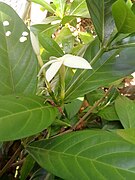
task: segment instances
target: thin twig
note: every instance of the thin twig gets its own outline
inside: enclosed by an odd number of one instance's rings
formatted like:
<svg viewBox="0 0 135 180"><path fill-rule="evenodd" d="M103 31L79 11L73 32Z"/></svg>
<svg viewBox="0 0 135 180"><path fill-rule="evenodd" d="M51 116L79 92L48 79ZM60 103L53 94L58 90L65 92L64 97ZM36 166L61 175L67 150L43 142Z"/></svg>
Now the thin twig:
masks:
<svg viewBox="0 0 135 180"><path fill-rule="evenodd" d="M8 168L13 167L19 166L23 164L26 158L25 158L21 160L12 164L12 165Z"/></svg>
<svg viewBox="0 0 135 180"><path fill-rule="evenodd" d="M0 178L2 176L11 165L15 160L19 154L21 150L21 146L18 147L20 148L18 148L10 159L2 169L0 172Z"/></svg>
<svg viewBox="0 0 135 180"><path fill-rule="evenodd" d="M111 90L113 86L109 86L111 87L107 90L109 91L106 91L105 95L94 104L94 106L91 106L93 107L89 110L88 111L75 125L73 127L74 131L88 116L94 111L94 109L100 105L101 103L102 102L103 102L106 97L107 95L108 97L108 95Z"/></svg>

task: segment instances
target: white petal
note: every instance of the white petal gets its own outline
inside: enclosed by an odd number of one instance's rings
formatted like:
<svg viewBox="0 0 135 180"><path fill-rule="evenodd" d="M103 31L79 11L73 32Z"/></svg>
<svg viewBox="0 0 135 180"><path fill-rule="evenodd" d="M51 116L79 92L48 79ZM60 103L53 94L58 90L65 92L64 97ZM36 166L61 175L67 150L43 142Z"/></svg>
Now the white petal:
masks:
<svg viewBox="0 0 135 180"><path fill-rule="evenodd" d="M63 63L63 61L61 60L56 62L55 62L52 64L51 65L46 72L46 79L49 83L51 81L58 71Z"/></svg>
<svg viewBox="0 0 135 180"><path fill-rule="evenodd" d="M39 44L38 37L35 36L33 32L30 31L30 33L31 43L34 51L37 56L40 55L40 49Z"/></svg>
<svg viewBox="0 0 135 180"><path fill-rule="evenodd" d="M44 68L45 68L49 65L53 63L59 61L55 58L57 60L53 60L49 61L42 66L37 76L39 77L41 74Z"/></svg>
<svg viewBox="0 0 135 180"><path fill-rule="evenodd" d="M73 68L88 69L92 69L92 68L88 62L83 58L81 57L68 54L65 55L61 58L65 61L62 63L66 66Z"/></svg>

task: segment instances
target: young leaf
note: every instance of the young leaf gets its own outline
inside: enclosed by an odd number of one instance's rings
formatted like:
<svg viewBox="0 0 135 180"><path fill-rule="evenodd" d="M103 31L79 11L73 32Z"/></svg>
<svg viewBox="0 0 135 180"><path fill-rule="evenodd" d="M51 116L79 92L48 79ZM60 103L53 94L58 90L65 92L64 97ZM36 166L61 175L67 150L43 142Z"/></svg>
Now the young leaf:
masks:
<svg viewBox="0 0 135 180"><path fill-rule="evenodd" d="M94 179L106 179L110 179L111 176L114 179L135 179L135 145L132 144L126 141L122 138L116 134L105 131L98 131L90 130L88 131L83 131L71 133L47 140L44 140L33 143L27 147L27 150L32 156L39 164L50 172L63 179L69 179L73 180L78 179L87 179L85 180Z"/></svg>
<svg viewBox="0 0 135 180"><path fill-rule="evenodd" d="M64 54L68 54L71 53L74 45L74 40L75 38L72 34L72 33L68 27L66 27L62 28L62 29L58 35L55 40L56 40L56 41L59 45L62 44L64 52L66 53Z"/></svg>
<svg viewBox="0 0 135 180"><path fill-rule="evenodd" d="M50 24L34 24L36 25L32 25L30 28L30 29L34 34L38 35L40 33L44 33L46 36L51 37L54 32L56 31L59 26L59 24L52 25Z"/></svg>
<svg viewBox="0 0 135 180"><path fill-rule="evenodd" d="M60 57L64 55L64 53L57 43L50 37L43 35L45 34L40 33L39 36L39 40L41 44L47 51L51 53L51 56Z"/></svg>
<svg viewBox="0 0 135 180"><path fill-rule="evenodd" d="M6 141L18 139L26 137L37 134L38 133L50 126L54 120L56 116L57 110L53 107L45 105L42 98L35 96L26 97L18 96L17 97L13 96L4 96L0 98L0 141Z"/></svg>
<svg viewBox="0 0 135 180"><path fill-rule="evenodd" d="M115 2L112 7L112 12L115 22L117 28L119 33L131 33L135 32L135 16L132 10L128 7L124 1L125 0L119 0Z"/></svg>
<svg viewBox="0 0 135 180"><path fill-rule="evenodd" d="M114 27L114 23L112 15L111 8L112 5L116 0L86 0L88 8L89 11L94 25L95 27L96 32L101 42L102 42L110 36L113 31Z"/></svg>
<svg viewBox="0 0 135 180"><path fill-rule="evenodd" d="M53 2L56 8L56 15L60 17L62 19L64 15L66 3L66 0L53 0Z"/></svg>
<svg viewBox="0 0 135 180"><path fill-rule="evenodd" d="M52 13L55 13L55 9L49 4L44 0L29 0L35 3L40 4L42 6L47 10Z"/></svg>
<svg viewBox="0 0 135 180"><path fill-rule="evenodd" d="M135 128L135 102L123 96L121 96L117 98L115 102L115 108L117 113L120 120L120 121L125 129L130 128Z"/></svg>
<svg viewBox="0 0 135 180"><path fill-rule="evenodd" d="M81 17L89 18L89 14L86 2L85 0L74 0L71 5L70 11L70 15L73 16L80 16L78 17L82 16Z"/></svg>
<svg viewBox="0 0 135 180"><path fill-rule="evenodd" d="M19 93L27 95L30 94L35 94L36 89L37 64L37 60L34 52L33 51L30 40L29 31L25 24L23 22L12 8L4 3L0 2L0 40L1 38L0 45L0 94L2 95Z"/></svg>

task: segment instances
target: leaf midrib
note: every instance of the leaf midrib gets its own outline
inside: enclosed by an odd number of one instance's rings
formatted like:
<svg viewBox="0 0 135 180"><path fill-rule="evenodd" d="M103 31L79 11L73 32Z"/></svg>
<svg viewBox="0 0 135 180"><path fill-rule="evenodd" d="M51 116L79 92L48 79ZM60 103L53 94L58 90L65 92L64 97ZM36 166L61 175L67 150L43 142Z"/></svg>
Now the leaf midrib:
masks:
<svg viewBox="0 0 135 180"><path fill-rule="evenodd" d="M26 113L35 111L44 109L45 107L45 109L50 108L52 107L47 106L49 107L44 106L43 107L39 107L37 108L31 109L24 111L23 111L16 113L11 114L3 117L0 117L0 121L2 118L2 120L8 118L10 118L17 115L25 114Z"/></svg>
<svg viewBox="0 0 135 180"><path fill-rule="evenodd" d="M42 151L46 151L48 155L50 152L52 153L59 154L57 155L61 154L75 158L75 157L79 158L93 162L100 163L107 166L111 167L117 170L118 169L123 170L129 172L135 173L135 172L132 171L128 169L126 169L119 167L114 166L108 163L107 163L100 161L95 160L97 159L88 158L81 156L77 156L63 152L60 152L52 150L50 151L51 150L45 150L41 148L29 146L27 146L28 148L29 149L29 148L35 150L40 151L38 150ZM33 157L34 158L36 159L33 154L34 153L29 152L29 150L28 151ZM131 151L123 151L121 152L126 152L126 153ZM112 152L111 154L113 154Z"/></svg>

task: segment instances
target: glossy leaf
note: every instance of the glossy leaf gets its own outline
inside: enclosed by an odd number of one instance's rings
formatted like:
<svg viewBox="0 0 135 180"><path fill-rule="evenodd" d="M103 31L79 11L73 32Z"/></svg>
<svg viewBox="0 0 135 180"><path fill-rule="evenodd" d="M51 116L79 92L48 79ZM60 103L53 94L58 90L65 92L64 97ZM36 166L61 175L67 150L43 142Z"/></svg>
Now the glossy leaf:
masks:
<svg viewBox="0 0 135 180"><path fill-rule="evenodd" d="M61 18L63 18L65 10L66 2L66 0L53 0L53 2L56 8L56 15L60 17Z"/></svg>
<svg viewBox="0 0 135 180"><path fill-rule="evenodd" d="M33 143L27 147L27 150L39 164L50 172L64 179L72 179L70 180L79 179L85 179L87 180L96 178L97 180L104 179L110 179L110 177L121 180L126 179L135 179L135 145L128 142L119 136L115 134L110 132L97 130L98 131L90 130L88 131L83 131L71 133L47 140L43 140L38 142Z"/></svg>
<svg viewBox="0 0 135 180"><path fill-rule="evenodd" d="M113 4L112 9L113 16L115 20L116 26L118 30L119 33L131 33L135 32L135 16L131 9L128 7L124 1L125 0L119 0Z"/></svg>
<svg viewBox="0 0 135 180"><path fill-rule="evenodd" d="M38 133L50 126L54 120L57 112L55 108L50 106L45 105L43 99L36 96L25 97L19 96L5 96L0 98L0 141L6 141L18 139L30 136Z"/></svg>
<svg viewBox="0 0 135 180"><path fill-rule="evenodd" d="M44 0L29 0L31 1L38 4L42 6L47 10L52 13L56 12L55 11L55 9L49 4Z"/></svg>
<svg viewBox="0 0 135 180"><path fill-rule="evenodd" d="M70 10L70 15L73 16L77 16L82 17L89 18L89 14L86 2L85 0L74 0L71 5Z"/></svg>
<svg viewBox="0 0 135 180"><path fill-rule="evenodd" d="M123 96L121 96L117 98L115 102L115 108L117 113L120 120L120 121L125 129L130 128L135 128L135 102Z"/></svg>
<svg viewBox="0 0 135 180"><path fill-rule="evenodd" d="M116 130L116 133L122 137L124 139L130 142L131 143L135 144L135 128L132 128L128 129L120 129Z"/></svg>
<svg viewBox="0 0 135 180"><path fill-rule="evenodd" d="M0 56L0 94L2 95L19 93L24 94L34 94L36 90L36 86L37 64L37 60L34 52L33 51L30 40L29 31L25 24L23 22L13 9L9 6L1 2L0 3Z"/></svg>
<svg viewBox="0 0 135 180"><path fill-rule="evenodd" d="M117 0L94 0L96 1L90 0L86 0L89 11L95 27L96 32L101 42L102 42L110 36L113 31L114 27L114 21L112 15L111 8L112 4Z"/></svg>
<svg viewBox="0 0 135 180"><path fill-rule="evenodd" d="M130 47L132 48L127 48L123 49L120 51L112 51L105 53L99 58L97 62L93 64L92 68L94 69L92 70L78 71L73 78L73 79L69 84L69 85L66 90L66 99L64 100L68 101L84 95L98 88L99 87L104 86L115 81L124 77L131 74L131 73L135 71L135 63L134 59L135 53L135 47ZM85 54L84 58L86 56Z"/></svg>
<svg viewBox="0 0 135 180"><path fill-rule="evenodd" d="M39 40L41 44L47 51L51 53L51 56L60 57L64 55L64 53L57 43L50 37L43 35L45 34L40 33L39 36Z"/></svg>

